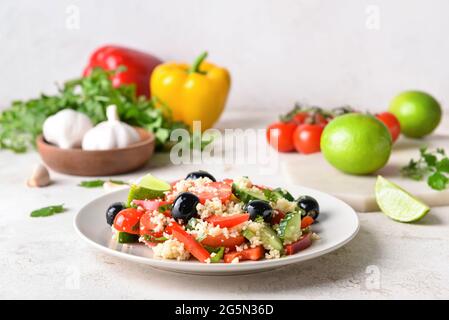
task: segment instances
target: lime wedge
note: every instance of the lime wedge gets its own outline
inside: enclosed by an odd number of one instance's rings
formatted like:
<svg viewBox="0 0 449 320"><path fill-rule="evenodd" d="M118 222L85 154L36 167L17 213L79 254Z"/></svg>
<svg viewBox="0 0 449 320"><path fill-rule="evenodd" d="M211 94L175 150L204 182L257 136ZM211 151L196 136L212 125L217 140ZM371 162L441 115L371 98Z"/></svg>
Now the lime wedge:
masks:
<svg viewBox="0 0 449 320"><path fill-rule="evenodd" d="M138 186L143 187L147 189L164 192L170 190L171 188L170 184L162 180L155 177L151 174L148 174L141 178L141 179L139 183L138 182Z"/></svg>
<svg viewBox="0 0 449 320"><path fill-rule="evenodd" d="M401 222L412 222L417 221L424 217L429 212L430 208L425 204L397 185L380 176L378 176L375 187L376 200L382 212L392 219Z"/></svg>
<svg viewBox="0 0 449 320"><path fill-rule="evenodd" d="M138 184L132 184L129 192L127 202L127 206L131 205L132 200L139 200L154 199L163 196L164 192L171 190L171 185L164 181L157 178L150 174L148 174L142 178Z"/></svg>

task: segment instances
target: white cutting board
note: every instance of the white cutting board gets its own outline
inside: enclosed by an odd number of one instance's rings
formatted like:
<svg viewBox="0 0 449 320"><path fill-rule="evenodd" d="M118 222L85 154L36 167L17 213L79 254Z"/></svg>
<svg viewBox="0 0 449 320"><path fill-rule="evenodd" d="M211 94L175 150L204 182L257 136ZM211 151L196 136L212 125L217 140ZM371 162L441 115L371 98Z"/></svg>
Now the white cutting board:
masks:
<svg viewBox="0 0 449 320"><path fill-rule="evenodd" d="M281 166L284 177L292 183L297 184L316 189L329 193L346 202L353 207L356 211L365 212L377 211L379 210L375 200L374 187L377 175L381 175L399 185L414 195L422 200L430 206L438 206L449 205L449 188L443 191L436 191L431 189L424 180L419 182L402 177L399 172L400 168L407 164L411 158L417 159L419 156L419 148L426 145L430 148L443 147L449 153L449 135L438 134L422 140L414 140L401 137L394 146L391 156L388 163L384 168L373 174L368 176L355 176L342 173L330 165L324 158L321 153L306 155L288 155L284 160Z"/></svg>

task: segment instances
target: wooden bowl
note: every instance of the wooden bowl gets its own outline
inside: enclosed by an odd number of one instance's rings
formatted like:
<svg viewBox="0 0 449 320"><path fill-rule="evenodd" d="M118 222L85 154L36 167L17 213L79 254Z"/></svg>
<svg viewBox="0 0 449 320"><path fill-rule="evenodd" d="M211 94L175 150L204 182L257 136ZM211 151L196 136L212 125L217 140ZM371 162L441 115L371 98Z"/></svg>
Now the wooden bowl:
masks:
<svg viewBox="0 0 449 320"><path fill-rule="evenodd" d="M153 134L141 128L135 127L141 138L141 141L124 148L106 150L90 151L83 150L79 148L73 149L62 149L45 141L42 135L38 136L36 141L39 154L46 165L57 172L73 175L84 176L104 176L121 174L135 170L145 165L154 153L155 145L155 138Z"/></svg>

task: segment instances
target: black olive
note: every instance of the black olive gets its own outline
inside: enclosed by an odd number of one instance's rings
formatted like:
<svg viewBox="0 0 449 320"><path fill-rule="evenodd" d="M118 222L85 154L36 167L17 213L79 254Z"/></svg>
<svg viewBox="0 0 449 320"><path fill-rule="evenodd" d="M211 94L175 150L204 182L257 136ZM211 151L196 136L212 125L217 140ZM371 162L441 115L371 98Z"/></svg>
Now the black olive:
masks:
<svg viewBox="0 0 449 320"><path fill-rule="evenodd" d="M318 218L320 211L318 202L312 197L308 196L302 196L298 198L297 203L300 208L304 210L305 215L312 217L315 221Z"/></svg>
<svg viewBox="0 0 449 320"><path fill-rule="evenodd" d="M125 204L122 202L116 202L111 205L108 208L106 212L106 220L108 224L112 226L114 222L114 220L116 216L121 210L125 209Z"/></svg>
<svg viewBox="0 0 449 320"><path fill-rule="evenodd" d="M269 202L262 200L251 200L245 207L246 212L248 212L251 220L255 220L258 215L262 217L264 221L269 222L271 221L273 214L273 210L269 203Z"/></svg>
<svg viewBox="0 0 449 320"><path fill-rule="evenodd" d="M201 170L198 171L196 171L189 173L186 177L186 179L193 179L193 180L201 178L208 178L214 182L217 180L209 173L205 171Z"/></svg>
<svg viewBox="0 0 449 320"><path fill-rule="evenodd" d="M178 220L182 220L185 224L189 220L197 215L197 206L199 202L199 198L191 192L185 192L178 195L176 199L174 200L172 209L171 213L173 218L178 221Z"/></svg>

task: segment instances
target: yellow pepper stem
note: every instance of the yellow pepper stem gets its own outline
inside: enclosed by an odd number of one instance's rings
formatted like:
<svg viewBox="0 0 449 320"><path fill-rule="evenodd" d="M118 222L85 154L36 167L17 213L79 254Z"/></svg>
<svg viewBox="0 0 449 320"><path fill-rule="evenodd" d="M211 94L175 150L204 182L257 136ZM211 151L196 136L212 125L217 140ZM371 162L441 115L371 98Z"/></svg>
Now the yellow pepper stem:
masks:
<svg viewBox="0 0 449 320"><path fill-rule="evenodd" d="M196 58L194 62L191 66L188 72L189 73L202 73L199 69L202 63L206 58L208 56L208 52L206 51L205 51Z"/></svg>

